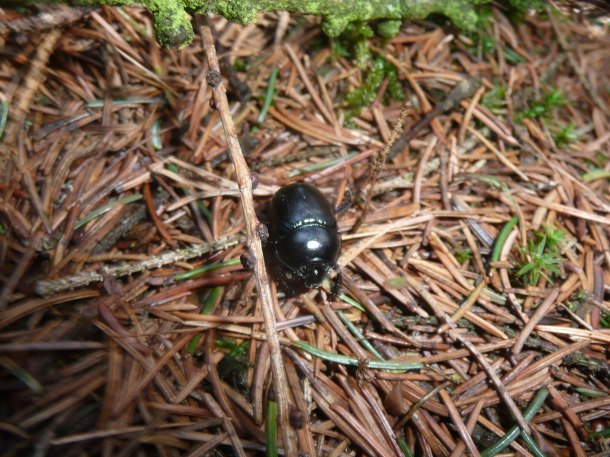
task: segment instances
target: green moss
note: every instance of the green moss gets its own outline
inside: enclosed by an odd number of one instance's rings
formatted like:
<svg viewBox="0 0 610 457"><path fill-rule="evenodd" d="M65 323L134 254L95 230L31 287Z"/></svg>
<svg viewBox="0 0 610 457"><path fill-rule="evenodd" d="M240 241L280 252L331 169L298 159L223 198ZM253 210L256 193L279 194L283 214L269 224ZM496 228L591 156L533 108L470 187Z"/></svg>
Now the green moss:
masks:
<svg viewBox="0 0 610 457"><path fill-rule="evenodd" d="M580 352L576 352L565 356L563 363L567 368L575 368L589 375L600 376L606 378L609 374L610 368L608 364L601 360L592 358Z"/></svg>
<svg viewBox="0 0 610 457"><path fill-rule="evenodd" d="M384 98L384 102L388 103L392 101L402 101L405 97L403 86L398 78L398 75L395 68L392 66L386 70L386 76L388 79L388 87Z"/></svg>
<svg viewBox="0 0 610 457"><path fill-rule="evenodd" d="M218 363L217 368L219 377L233 387L244 393L247 392L247 372L249 367L248 356L249 341L238 343L233 339L227 338L219 338L216 342L217 346L226 350L228 354Z"/></svg>
<svg viewBox="0 0 610 457"><path fill-rule="evenodd" d="M274 3L272 2L260 2L233 0L217 0L213 2L206 2L210 4L209 10L214 13L222 15L228 20L242 24L247 24L255 21L257 13L264 10L264 8L258 9L260 8L255 5L265 3Z"/></svg>
<svg viewBox="0 0 610 457"><path fill-rule="evenodd" d="M153 22L156 38L160 45L167 47L176 47L181 48L187 46L192 42L193 32L189 16L185 10L193 11L202 8L205 4L205 0L73 0L55 1L51 0L46 3L68 3L74 6L109 5L110 6L132 6L138 4L150 12L153 17ZM33 1L30 3L37 3Z"/></svg>
<svg viewBox="0 0 610 457"><path fill-rule="evenodd" d="M218 0L210 2L209 10L217 14L221 14L230 20L241 23L249 23L254 21L258 12L284 10L295 13L318 15L324 18L322 29L330 36L339 36L350 23L359 21L390 20L382 26L385 36L397 33L399 26L398 21L404 18L422 19L433 13L440 13L450 18L455 25L461 28L471 30L475 28L477 17L473 6L482 3L488 3L488 0L357 0L347 1L325 0L257 0L246 1L240 0Z"/></svg>
<svg viewBox="0 0 610 457"><path fill-rule="evenodd" d="M482 104L491 111L495 113L506 108L506 95L508 88L505 86L495 85L492 90L485 94L482 99Z"/></svg>
<svg viewBox="0 0 610 457"><path fill-rule="evenodd" d="M485 57L490 54L496 51L496 43L494 38L488 35L484 34L480 34L477 42L476 43L477 48L481 49L482 56Z"/></svg>
<svg viewBox="0 0 610 457"><path fill-rule="evenodd" d="M543 95L539 99L533 100L529 102L529 107L522 112L516 113L515 118L516 122L522 122L523 119L550 118L553 112L556 108L565 106L569 104L563 93L560 89L555 88L550 90L545 91Z"/></svg>
<svg viewBox="0 0 610 457"><path fill-rule="evenodd" d="M233 66L233 70L237 72L244 72L248 69L248 65L245 59L239 57L235 59Z"/></svg>
<svg viewBox="0 0 610 457"><path fill-rule="evenodd" d="M68 0L24 0L21 4L48 3L68 3L76 6L91 5L129 6L139 3L152 13L155 23L155 30L159 42L165 46L185 46L191 42L193 33L187 12L205 13L210 12L224 16L229 20L243 24L255 22L258 13L284 10L295 13L315 15L323 18L322 29L331 37L339 36L352 22L381 21L379 25L379 33L385 37L393 36L398 32L402 18L423 19L432 14L442 14L449 18L456 26L464 30L475 30L478 16L474 8L478 5L491 2L488 0L303 0ZM542 0L513 0L514 3L522 4L526 7ZM0 0L0 5L14 3L15 0Z"/></svg>
<svg viewBox="0 0 610 457"><path fill-rule="evenodd" d="M387 38L391 38L395 36L399 33L402 22L401 20L387 20L379 22L377 26L377 33L382 37Z"/></svg>
<svg viewBox="0 0 610 457"><path fill-rule="evenodd" d="M492 10L490 5L485 4L477 6L476 11L477 15L476 30L464 34L472 40L473 45L468 47L474 55L484 58L497 51L496 39L494 37L490 27L493 17ZM523 63L525 60L510 47L507 45L502 48L504 56L507 62L514 64ZM516 11L514 6L511 11Z"/></svg>
<svg viewBox="0 0 610 457"><path fill-rule="evenodd" d="M568 146L573 143L579 140L582 135L576 131L574 124L570 123L568 125L552 127L551 131L555 144L558 148L562 148Z"/></svg>
<svg viewBox="0 0 610 457"><path fill-rule="evenodd" d="M140 0L141 5L150 11L154 19L154 26L155 34L159 43L165 47L176 47L181 48L186 46L192 42L193 35L193 31L189 17L179 0Z"/></svg>
<svg viewBox="0 0 610 457"><path fill-rule="evenodd" d="M491 35L489 29L492 19L492 11L490 5L479 5L476 10L477 17L475 29L467 32L464 34L474 43L468 47L471 53L480 57L484 57L490 53L495 52L496 48L495 40Z"/></svg>
<svg viewBox="0 0 610 457"><path fill-rule="evenodd" d="M369 45L369 38L373 37L374 33L371 27L365 22L358 21L348 24L344 31L337 37L332 38L333 47L335 50L335 55L339 55L343 57L354 58L360 68L364 68L370 60L371 56Z"/></svg>
<svg viewBox="0 0 610 457"><path fill-rule="evenodd" d="M580 314L580 309L589 304L593 301L593 297L591 292L584 290L578 290L574 292L566 302L566 307L572 311Z"/></svg>
<svg viewBox="0 0 610 457"><path fill-rule="evenodd" d="M372 68L367 72L365 80L361 87L355 89L347 95L346 100L349 108L346 113L348 119L359 114L361 109L370 106L373 102L382 83L384 78L388 78L388 87L385 94L384 101L395 100L401 101L404 97L404 93L397 76L396 69L385 59L378 57L373 62Z"/></svg>

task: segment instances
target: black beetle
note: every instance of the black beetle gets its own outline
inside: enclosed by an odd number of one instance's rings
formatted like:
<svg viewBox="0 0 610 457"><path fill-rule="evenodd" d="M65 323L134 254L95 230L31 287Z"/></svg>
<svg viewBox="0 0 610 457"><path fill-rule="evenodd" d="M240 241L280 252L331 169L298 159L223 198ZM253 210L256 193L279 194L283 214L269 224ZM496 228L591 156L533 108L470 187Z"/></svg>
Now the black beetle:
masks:
<svg viewBox="0 0 610 457"><path fill-rule="evenodd" d="M338 271L337 260L340 252L341 242L334 209L316 187L305 183L294 183L280 188L273 198L269 209L269 240L267 248L271 273L284 291L289 295L295 295L308 289L318 287L332 269L338 272L331 295L337 295L341 285L341 277Z"/></svg>

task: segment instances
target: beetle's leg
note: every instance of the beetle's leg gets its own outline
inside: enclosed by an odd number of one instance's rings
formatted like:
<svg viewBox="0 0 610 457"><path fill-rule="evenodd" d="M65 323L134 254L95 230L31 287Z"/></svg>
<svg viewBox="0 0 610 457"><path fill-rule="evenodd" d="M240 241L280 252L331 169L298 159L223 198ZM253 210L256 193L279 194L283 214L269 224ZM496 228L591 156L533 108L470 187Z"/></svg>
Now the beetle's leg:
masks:
<svg viewBox="0 0 610 457"><path fill-rule="evenodd" d="M338 265L335 264L332 269L336 271L336 274L331 287L329 295L329 301L335 301L341 293L342 283L342 273Z"/></svg>
<svg viewBox="0 0 610 457"><path fill-rule="evenodd" d="M350 189L346 188L344 195L344 197L340 204L335 208L335 213L338 214L345 212L352 204L353 203L352 198L352 193Z"/></svg>

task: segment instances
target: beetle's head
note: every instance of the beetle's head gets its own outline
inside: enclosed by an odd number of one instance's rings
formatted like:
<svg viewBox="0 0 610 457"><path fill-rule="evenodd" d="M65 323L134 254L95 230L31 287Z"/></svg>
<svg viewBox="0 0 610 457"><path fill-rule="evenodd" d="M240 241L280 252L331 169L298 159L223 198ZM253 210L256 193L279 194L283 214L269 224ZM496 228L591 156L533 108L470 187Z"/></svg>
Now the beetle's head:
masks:
<svg viewBox="0 0 610 457"><path fill-rule="evenodd" d="M310 289L318 287L322 282L327 275L330 268L330 265L327 263L322 261L320 262L312 262L308 264L301 266L298 270L298 274L304 283L306 287Z"/></svg>
<svg viewBox="0 0 610 457"><path fill-rule="evenodd" d="M273 257L278 266L275 275L277 280L290 295L295 295L309 289L318 287L330 271L336 264L341 244L341 240L336 230L323 226L302 226L273 242Z"/></svg>

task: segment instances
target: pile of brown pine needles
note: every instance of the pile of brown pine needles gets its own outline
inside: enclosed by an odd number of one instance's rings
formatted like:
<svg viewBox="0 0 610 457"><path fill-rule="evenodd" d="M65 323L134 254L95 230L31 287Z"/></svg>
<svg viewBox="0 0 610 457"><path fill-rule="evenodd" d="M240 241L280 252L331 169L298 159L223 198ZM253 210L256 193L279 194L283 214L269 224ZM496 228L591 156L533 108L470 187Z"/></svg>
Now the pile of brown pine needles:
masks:
<svg viewBox="0 0 610 457"><path fill-rule="evenodd" d="M210 86L208 59L201 38L183 50L163 50L155 43L150 19L138 9L59 9L27 17L12 11L1 12L0 45L0 456L87 455L273 455L292 436L285 455L333 456L610 455L610 302L609 186L610 168L610 35L603 19L569 21L552 10L511 23L506 12L494 6L478 34L467 34L428 21L405 22L398 36L388 41L372 38L370 67L362 69L345 52L348 44L324 38L315 19L268 13L246 28L216 17L209 21L229 102L224 112ZM239 262L246 249L246 222L240 201L243 188L231 160L220 114L231 114L254 184L255 208L262 221L269 198L282 184L300 181L313 183L338 205L350 190L356 201L339 219L342 235L343 296L331 303L323 289L288 299L271 284L271 304L260 303L255 277ZM263 307L276 316L284 383L275 385ZM403 135L390 150L386 148L401 112L405 113ZM347 106L357 87L366 89L364 107ZM276 419L278 394L289 408ZM399 85L403 100L391 90Z"/></svg>

